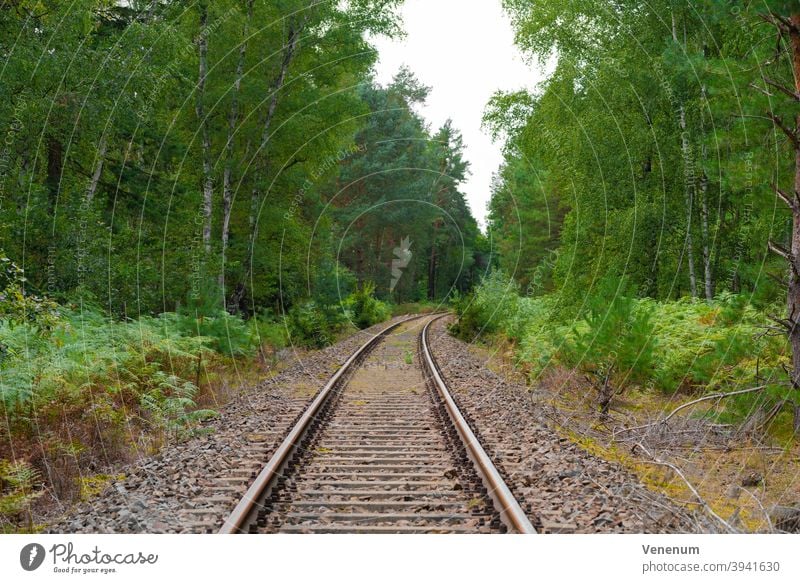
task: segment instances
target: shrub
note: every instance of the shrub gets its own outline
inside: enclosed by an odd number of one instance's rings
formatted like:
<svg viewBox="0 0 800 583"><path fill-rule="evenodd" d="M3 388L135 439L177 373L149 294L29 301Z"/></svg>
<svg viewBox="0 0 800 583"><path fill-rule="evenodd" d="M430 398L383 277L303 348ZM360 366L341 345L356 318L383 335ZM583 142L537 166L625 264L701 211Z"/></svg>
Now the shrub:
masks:
<svg viewBox="0 0 800 583"><path fill-rule="evenodd" d="M206 346L217 353L232 357L252 355L256 349L258 341L251 326L241 318L230 314L224 310L215 310L205 314L192 314L187 311L163 314L158 319L163 327L175 329L181 336L201 338Z"/></svg>
<svg viewBox="0 0 800 583"><path fill-rule="evenodd" d="M35 490L36 482L40 481L41 477L40 473L24 461L9 462L5 460L0 460L0 532L13 531L13 525L4 522L17 519L28 513L31 503L44 492ZM28 514L28 521L30 524L30 518Z"/></svg>
<svg viewBox="0 0 800 583"><path fill-rule="evenodd" d="M314 301L310 300L292 306L287 315L286 320L291 342L304 346L314 348L321 348L331 344L334 337L334 325L330 322L327 314Z"/></svg>
<svg viewBox="0 0 800 583"><path fill-rule="evenodd" d="M251 338L255 344L261 347L267 346L274 350L278 350L286 347L288 342L286 326L283 322L278 320L268 313L261 313L250 320L249 324Z"/></svg>
<svg viewBox="0 0 800 583"><path fill-rule="evenodd" d="M519 292L518 287L513 280L500 271L494 271L484 278L481 283L472 294L463 296L454 296L451 303L458 316L458 320L452 328L452 332L463 340L472 341L482 335L489 335L498 331L505 331L510 328L509 324L518 312Z"/></svg>
<svg viewBox="0 0 800 583"><path fill-rule="evenodd" d="M346 303L352 314L353 322L359 329L364 329L384 321L391 317L391 309L389 305L375 298L374 294L376 285L372 282L365 282L353 292Z"/></svg>
<svg viewBox="0 0 800 583"><path fill-rule="evenodd" d="M519 305L519 310L510 336L519 339L519 345L518 358L520 363L532 377L538 376L550 366L558 362L564 343L570 336L571 331L568 326L560 326L553 317L553 310L556 303L552 297L548 296L533 298L521 298Z"/></svg>
<svg viewBox="0 0 800 583"><path fill-rule="evenodd" d="M452 331L470 342L482 333L496 333L516 343L518 364L534 379L551 366L561 365L580 370L594 378L593 383L601 392L601 406L616 391L633 384L671 394L677 391L731 391L760 384L767 385L766 391L723 400L724 418L728 421L741 420L757 410L772 410L785 400L800 399L786 387L786 371L791 366L786 338L765 333L768 320L764 310L758 310L742 296L722 292L713 303L688 299L658 302L650 299L636 299L619 279L608 278L600 282L594 292L583 298L583 308L576 321L567 320L574 311L564 312L562 298L556 294L522 298L502 274L495 272L484 280L471 296L455 296L451 302L460 318ZM769 311L780 314L782 306L772 306Z"/></svg>
<svg viewBox="0 0 800 583"><path fill-rule="evenodd" d="M643 384L652 376L654 359L654 330L652 322L652 309L648 303L638 301L626 293L625 282L612 278L607 278L599 282L596 292L587 298L587 305L582 319L575 324L571 338L564 345L565 359L568 363L607 382L616 381L620 389L629 382Z"/></svg>

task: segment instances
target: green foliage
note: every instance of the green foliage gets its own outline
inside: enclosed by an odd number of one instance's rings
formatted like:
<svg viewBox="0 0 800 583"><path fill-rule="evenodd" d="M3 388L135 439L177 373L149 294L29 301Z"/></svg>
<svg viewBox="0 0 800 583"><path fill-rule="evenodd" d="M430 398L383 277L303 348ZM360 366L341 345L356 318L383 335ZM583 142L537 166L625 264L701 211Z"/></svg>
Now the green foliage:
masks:
<svg viewBox="0 0 800 583"><path fill-rule="evenodd" d="M43 494L42 490L37 490L38 483L41 479L39 472L28 464L22 461L12 462L0 459L0 533L8 528L3 519L13 519L29 511L31 503Z"/></svg>
<svg viewBox="0 0 800 583"><path fill-rule="evenodd" d="M785 244L791 224L769 185L774 181L790 183L794 158L789 141L777 139L765 112L791 119L796 113L787 99L765 96L765 78L789 87L794 86L790 58L775 58L769 42L776 30L761 17L770 9L787 15L787 3L656 1L652 3L562 0L534 3L523 0L508 0L503 4L513 20L518 46L538 58L557 57L552 75L533 93L497 94L490 103L484 122L497 135L507 136L505 161L493 189L489 226L502 269L536 294L558 292L566 308L576 314L600 273L627 279L639 295L664 300L690 296L712 299L722 292L747 292L763 306L785 297L785 290L763 274L783 272L782 258L763 254L769 239ZM786 56L789 42L778 47Z"/></svg>
<svg viewBox="0 0 800 583"><path fill-rule="evenodd" d="M435 311L443 309L443 304L424 302L414 302L412 303L407 303L391 305L392 316L397 316L411 314L418 314L431 313Z"/></svg>
<svg viewBox="0 0 800 583"><path fill-rule="evenodd" d="M375 284L371 282L363 283L348 299L347 305L352 314L354 324L361 329L367 328L388 319L391 315L391 310L389 305L375 298Z"/></svg>
<svg viewBox="0 0 800 583"><path fill-rule="evenodd" d="M258 346L268 346L276 350L278 350L286 347L288 343L287 333L285 324L268 313L262 313L251 319L248 323L252 336Z"/></svg>
<svg viewBox="0 0 800 583"><path fill-rule="evenodd" d="M339 183L345 185L333 200L336 231L341 240L340 260L362 282L374 282L377 297L397 303L437 300L446 296L452 289L467 291L474 281L483 255L478 247L479 231L461 190L468 171L462 136L448 120L437 132L431 132L423 118L413 109L415 104L424 102L429 90L421 84L408 69L402 69L387 88L364 84L360 89L362 100L371 111L365 126L355 135L356 149L341 163Z"/></svg>
<svg viewBox="0 0 800 583"><path fill-rule="evenodd" d="M12 324L26 322L31 323L42 329L47 329L58 319L58 311L56 303L47 298L33 295L26 290L27 280L24 275L24 270L11 260L0 247L0 319L5 320Z"/></svg>
<svg viewBox="0 0 800 583"><path fill-rule="evenodd" d="M146 385L140 387L140 404L143 410L150 415L149 419L156 429L162 429L179 439L192 424L216 416L216 412L211 410L202 410L196 409L195 397L199 388L192 383L174 375L168 374L160 370L155 370L146 381Z"/></svg>
<svg viewBox="0 0 800 583"><path fill-rule="evenodd" d="M788 17L796 12L797 2L730 2L570 0L505 0L503 4L513 23L516 45L531 57L554 63L550 76L533 91L494 94L483 120L494 136L505 138L505 159L491 191L489 230L497 265L525 289L520 298L506 303L515 306L517 316L493 318L478 301L460 299L458 328L466 338L482 330L503 333L517 344L521 363L534 376L555 364L576 368L603 383L634 384L667 392L724 391L764 384L768 390L724 401L732 420L759 408L798 403L798 391L787 387L787 372L792 369L785 338L768 333L769 315L786 314L786 259L765 249L791 248L792 215L775 195L775 186L790 194L796 190L796 151L790 135L797 112L792 96L795 79Z"/></svg>
<svg viewBox="0 0 800 583"><path fill-rule="evenodd" d="M342 325L341 319L335 316L336 312L332 310L325 310L312 300L308 300L294 305L289 311L286 317L287 328L289 332L289 339L291 343L312 348L320 348L330 345L333 341L337 328Z"/></svg>
<svg viewBox="0 0 800 583"><path fill-rule="evenodd" d="M258 332L266 332L267 339L281 337L275 331L276 323L247 322L225 313L199 319L172 313L155 318L145 317L129 322L117 322L90 308L82 311L66 308L45 336L35 324L0 321L0 402L7 412L17 417L28 407L38 408L54 401L74 405L94 399L98 407L108 405L107 413L112 418L116 400L130 396L142 406L141 420L157 428L174 429L175 423L183 423L195 406L193 400L197 391L193 380L198 374L198 366L210 366L226 357L253 355L261 339Z"/></svg>
<svg viewBox="0 0 800 583"><path fill-rule="evenodd" d="M0 12L0 51L4 56L0 97L0 125L3 129L0 157L0 246L16 261L25 256L26 300L33 303L32 289L61 301L79 289L104 300L103 308L117 317L152 315L187 307L191 313L211 314L219 324L219 309L250 314L294 303L308 296L306 272L324 271L336 255L334 224L323 213L326 198L335 192L341 152L348 153L370 107L355 86L371 83L371 69L377 57L368 40L371 35L397 35L397 0L363 0L310 5L304 0L257 2L222 0L184 5L173 3L113 3L82 0L75 2L28 3ZM206 76L199 80L201 39L205 41ZM204 200L203 183L211 184L211 200ZM385 126L382 138L391 141L393 129Z"/></svg>
<svg viewBox="0 0 800 583"><path fill-rule="evenodd" d="M574 325L572 333L562 351L565 362L601 378L606 377L622 383L644 384L652 376L655 359L654 349L655 339L652 318L652 311L647 303L639 303L631 296L623 281L612 278L605 278L599 282L596 290L589 296L582 318Z"/></svg>
<svg viewBox="0 0 800 583"><path fill-rule="evenodd" d="M670 393L679 390L694 390L698 388L726 391L742 388L764 381L777 387L786 380L782 367L788 364L785 339L765 334L768 318L751 305L744 304L741 297L723 293L715 303L710 305L685 301L657 305L655 332L658 338L659 362L653 374L657 388Z"/></svg>
<svg viewBox="0 0 800 583"><path fill-rule="evenodd" d="M482 335L489 335L500 330L508 331L512 334L511 330L516 328L513 324L518 309L519 299L517 284L501 271L492 271L471 294L451 296L451 304L459 318L452 328L453 333L464 340L471 341Z"/></svg>
<svg viewBox="0 0 800 583"><path fill-rule="evenodd" d="M534 381L550 368L561 366L585 372L598 387L607 381L618 391L634 386L666 393L715 391L728 392L761 384L768 385L766 392L723 401L728 421L741 421L758 406L769 407L792 395L787 388L785 370L790 364L786 338L764 333L769 321L764 311L758 309L740 295L723 293L712 303L688 300L662 301L635 298L625 284L613 278L605 278L587 295L585 305L575 318L562 309L563 301L555 294L535 297L520 297L503 274L493 274L485 279L472 296L458 297L454 303L459 319L453 330L469 341L488 333L499 335L514 342L519 364Z"/></svg>
<svg viewBox="0 0 800 583"><path fill-rule="evenodd" d="M364 282L342 301L332 304L325 304L320 297L293 305L286 315L285 320L290 342L303 346L313 348L321 348L332 344L338 335L344 331L350 323L361 329L366 328L388 319L392 313L390 305L375 298L375 284L371 282ZM344 274L350 273L345 269ZM329 296L332 300L333 292Z"/></svg>
<svg viewBox="0 0 800 583"><path fill-rule="evenodd" d="M160 316L155 324L163 326L167 329L172 329L187 337L192 336L203 339L206 346L217 353L232 357L252 355L257 347L257 339L254 335L253 326L249 324L240 317L234 316L223 310L214 310L205 315L199 315L186 312L164 314Z"/></svg>

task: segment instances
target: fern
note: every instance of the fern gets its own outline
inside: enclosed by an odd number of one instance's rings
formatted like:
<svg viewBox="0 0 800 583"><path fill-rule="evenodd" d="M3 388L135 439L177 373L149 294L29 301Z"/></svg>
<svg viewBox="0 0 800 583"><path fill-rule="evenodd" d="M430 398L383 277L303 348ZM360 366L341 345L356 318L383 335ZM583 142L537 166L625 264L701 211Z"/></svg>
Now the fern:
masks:
<svg viewBox="0 0 800 583"><path fill-rule="evenodd" d="M40 472L23 461L11 462L0 460L0 526L3 518L11 519L28 512L32 502L42 495L43 491L35 488L41 480Z"/></svg>

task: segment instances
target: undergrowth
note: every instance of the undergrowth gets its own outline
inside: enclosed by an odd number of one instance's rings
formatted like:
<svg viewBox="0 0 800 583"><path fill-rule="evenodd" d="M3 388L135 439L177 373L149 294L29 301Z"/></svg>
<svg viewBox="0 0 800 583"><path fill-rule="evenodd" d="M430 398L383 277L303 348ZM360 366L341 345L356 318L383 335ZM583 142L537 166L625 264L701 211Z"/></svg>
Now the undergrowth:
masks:
<svg viewBox="0 0 800 583"><path fill-rule="evenodd" d="M689 395L701 395L708 392L726 392L763 385L766 390L726 399L708 413L725 422L741 423L756 411L764 411L782 403L798 399L786 386L786 369L790 364L785 337L768 333L768 312L780 313L781 306L758 309L736 294L722 293L712 302L692 300L662 301L636 297L623 281L610 278L598 282L578 309L566 309L558 294L524 297L514 283L501 272L493 272L470 295L456 298L452 304L459 318L452 328L454 334L467 341L502 339L513 343L517 364L534 383L549 369L559 366L578 371L598 392L598 403L602 409L605 400L632 387L670 395L680 392Z"/></svg>
<svg viewBox="0 0 800 583"><path fill-rule="evenodd" d="M5 421L0 427L0 531L35 530L31 507L45 500L67 502L84 498L103 486L86 481L86 476L129 460L137 453L154 453L164 445L204 431L202 422L217 415L213 408L227 400L224 391L234 378L242 382L242 372L252 371L255 378L263 377L265 365L274 365L277 352L291 343L312 347L325 347L349 330L370 326L391 317L391 306L374 298L374 286L367 284L357 288L342 302L307 301L294 304L284 317L263 313L246 320L215 307L213 289L190 302L182 311L119 321L109 316L87 292L61 304L26 291L24 272L0 252L0 414Z"/></svg>

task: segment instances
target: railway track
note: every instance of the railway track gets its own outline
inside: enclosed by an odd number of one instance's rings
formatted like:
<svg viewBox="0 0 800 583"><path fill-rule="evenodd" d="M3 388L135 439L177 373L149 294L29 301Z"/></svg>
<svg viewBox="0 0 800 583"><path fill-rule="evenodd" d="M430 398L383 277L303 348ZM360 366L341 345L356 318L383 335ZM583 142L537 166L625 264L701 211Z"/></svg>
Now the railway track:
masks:
<svg viewBox="0 0 800 583"><path fill-rule="evenodd" d="M534 529L456 405L445 384L428 345L428 328L437 317L413 317L386 327L383 332L360 347L335 374L300 417L220 529L220 533L484 533L507 532L534 533Z"/></svg>

